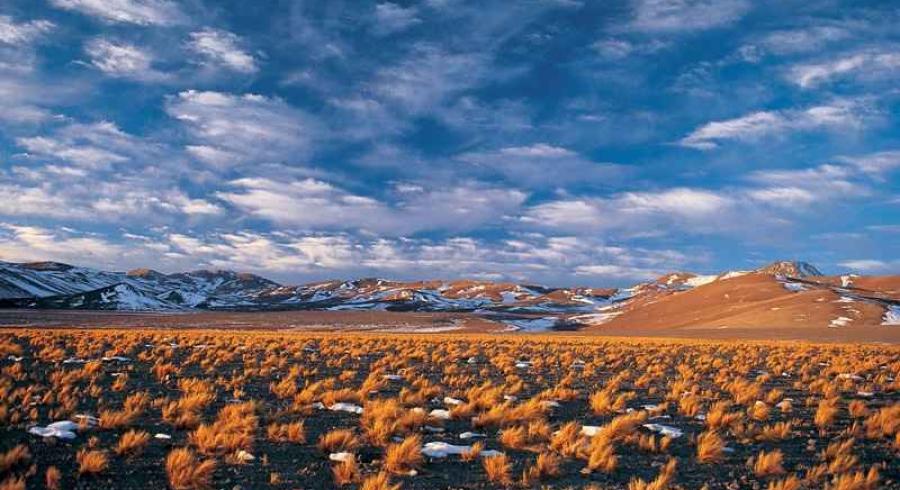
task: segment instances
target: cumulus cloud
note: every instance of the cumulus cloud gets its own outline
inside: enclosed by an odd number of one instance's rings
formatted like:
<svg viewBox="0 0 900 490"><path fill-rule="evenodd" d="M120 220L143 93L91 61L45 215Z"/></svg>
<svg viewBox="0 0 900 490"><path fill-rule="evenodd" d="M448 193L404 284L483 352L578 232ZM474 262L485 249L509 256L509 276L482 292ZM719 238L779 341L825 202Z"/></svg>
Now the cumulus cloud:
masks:
<svg viewBox="0 0 900 490"><path fill-rule="evenodd" d="M383 234L400 235L426 230L470 230L497 221L504 216L517 210L527 196L520 191L472 185L444 189L430 190L412 186L403 186L394 204L389 204L373 198L348 192L324 181L307 179L284 183L262 178L246 178L230 182L236 191L218 193L221 199L252 215L277 223L307 229L361 229Z"/></svg>
<svg viewBox="0 0 900 490"><path fill-rule="evenodd" d="M125 23L141 25L171 25L183 22L185 17L175 2L168 0L51 0L52 4L59 8L78 12L98 18L106 22Z"/></svg>
<svg viewBox="0 0 900 490"><path fill-rule="evenodd" d="M740 19L750 8L751 4L745 0L634 0L633 5L634 15L631 25L633 29L645 31L670 32L702 30L728 25Z"/></svg>
<svg viewBox="0 0 900 490"><path fill-rule="evenodd" d="M236 35L227 31L207 28L190 34L191 39L189 43L190 49L202 56L205 63L225 68L237 72L251 74L259 70L256 59L242 48L243 41Z"/></svg>
<svg viewBox="0 0 900 490"><path fill-rule="evenodd" d="M716 148L724 141L730 140L748 142L758 141L764 137L775 136L783 136L789 132L817 130L835 128L852 128L861 126L870 113L866 105L851 101L837 101L830 104L815 106L801 110L761 111L748 114L737 118L711 122L699 127L680 140L680 145L703 150L710 150Z"/></svg>
<svg viewBox="0 0 900 490"><path fill-rule="evenodd" d="M127 78L146 81L158 81L167 77L153 68L153 57L149 52L132 44L112 40L104 38L95 38L86 43L85 51L90 58L90 64L109 76Z"/></svg>
<svg viewBox="0 0 900 490"><path fill-rule="evenodd" d="M237 95L217 92L190 90L168 98L165 106L166 112L184 125L189 136L186 150L205 163L220 167L261 163L274 163L297 162L306 156L316 131L315 122L304 112L294 108L281 99L252 94Z"/></svg>
<svg viewBox="0 0 900 490"><path fill-rule="evenodd" d="M0 15L0 43L12 45L25 45L34 41L55 28L55 24L46 20L33 20L16 24L12 17L5 15Z"/></svg>
<svg viewBox="0 0 900 490"><path fill-rule="evenodd" d="M373 32L377 35L383 36L402 31L422 22L418 15L416 7L405 8L394 3L387 2L376 5L373 23Z"/></svg>

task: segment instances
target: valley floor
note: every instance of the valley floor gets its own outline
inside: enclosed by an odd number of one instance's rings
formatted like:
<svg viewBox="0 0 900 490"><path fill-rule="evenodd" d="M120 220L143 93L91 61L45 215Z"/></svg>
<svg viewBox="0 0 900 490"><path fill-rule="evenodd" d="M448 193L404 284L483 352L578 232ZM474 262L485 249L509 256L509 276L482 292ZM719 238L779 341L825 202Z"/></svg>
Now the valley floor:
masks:
<svg viewBox="0 0 900 490"><path fill-rule="evenodd" d="M488 333L522 334L510 330L509 318L489 317L472 313L359 311L212 312L191 312L173 313L105 311L0 309L0 327L93 328L123 327L128 328L265 330L292 330L308 332L345 332L420 333L424 334L451 333L459 334ZM670 327L600 326L583 329L543 332L552 335L738 340L774 340L849 343L873 343L900 344L900 326L881 325L838 328L805 326L745 327L737 326L704 327L684 326Z"/></svg>

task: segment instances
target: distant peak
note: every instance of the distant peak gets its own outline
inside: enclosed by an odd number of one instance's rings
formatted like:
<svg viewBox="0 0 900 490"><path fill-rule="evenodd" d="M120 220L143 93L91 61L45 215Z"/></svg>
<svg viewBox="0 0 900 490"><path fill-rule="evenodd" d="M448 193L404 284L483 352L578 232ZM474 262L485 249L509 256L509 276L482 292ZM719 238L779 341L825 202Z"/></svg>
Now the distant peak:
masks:
<svg viewBox="0 0 900 490"><path fill-rule="evenodd" d="M149 268L137 268L127 272L127 276L131 277L144 278L155 278L162 277L164 274Z"/></svg>
<svg viewBox="0 0 900 490"><path fill-rule="evenodd" d="M758 270L758 272L768 274L799 278L811 276L821 276L822 274L817 268L807 262L797 261L776 261Z"/></svg>
<svg viewBox="0 0 900 490"><path fill-rule="evenodd" d="M40 262L33 262L21 264L21 267L28 269L39 271L67 271L73 269L74 266L58 262L48 261L42 261Z"/></svg>

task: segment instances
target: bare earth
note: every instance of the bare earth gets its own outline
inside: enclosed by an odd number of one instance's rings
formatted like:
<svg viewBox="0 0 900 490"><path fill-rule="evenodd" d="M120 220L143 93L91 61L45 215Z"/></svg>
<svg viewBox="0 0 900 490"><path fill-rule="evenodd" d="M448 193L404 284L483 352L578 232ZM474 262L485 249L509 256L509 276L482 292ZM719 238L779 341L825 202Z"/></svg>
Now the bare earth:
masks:
<svg viewBox="0 0 900 490"><path fill-rule="evenodd" d="M469 313L439 313L364 311L297 311L275 312L198 312L176 313L86 311L64 310L0 310L0 327L36 327L59 328L67 327L116 328L211 329L324 331L360 331L432 334L436 333L461 334L501 332L507 328L504 324ZM836 329L819 326L780 326L769 328L754 326L740 326L678 325L665 327L651 323L644 326L611 324L583 330L547 333L561 335L695 339L748 340L789 340L819 342L851 342L900 344L900 327L874 325ZM526 335L511 333L507 335Z"/></svg>

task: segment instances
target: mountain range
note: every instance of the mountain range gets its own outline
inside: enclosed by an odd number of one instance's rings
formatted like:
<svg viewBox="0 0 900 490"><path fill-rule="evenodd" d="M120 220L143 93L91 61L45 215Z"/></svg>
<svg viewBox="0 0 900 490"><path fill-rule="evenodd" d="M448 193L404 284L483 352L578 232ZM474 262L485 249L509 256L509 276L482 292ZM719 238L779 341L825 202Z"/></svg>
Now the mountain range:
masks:
<svg viewBox="0 0 900 490"><path fill-rule="evenodd" d="M198 310L237 311L338 310L377 311L466 312L501 319L512 330L537 331L558 328L592 329L667 326L722 328L762 325L813 326L843 328L900 324L900 276L826 276L806 262L779 261L756 270L707 275L677 272L627 288L551 288L537 285L471 280L394 281L374 278L343 281L327 281L298 285L283 285L254 274L205 270L167 274L144 268L125 272L111 272L53 262L12 263L0 261L0 306L10 308L135 311L194 311Z"/></svg>

